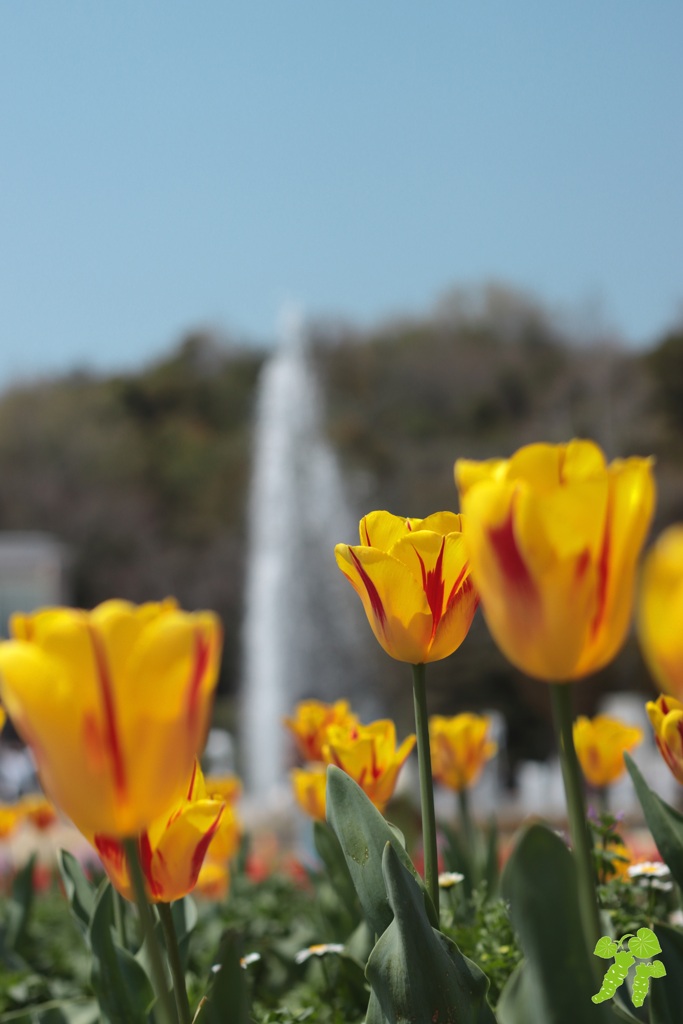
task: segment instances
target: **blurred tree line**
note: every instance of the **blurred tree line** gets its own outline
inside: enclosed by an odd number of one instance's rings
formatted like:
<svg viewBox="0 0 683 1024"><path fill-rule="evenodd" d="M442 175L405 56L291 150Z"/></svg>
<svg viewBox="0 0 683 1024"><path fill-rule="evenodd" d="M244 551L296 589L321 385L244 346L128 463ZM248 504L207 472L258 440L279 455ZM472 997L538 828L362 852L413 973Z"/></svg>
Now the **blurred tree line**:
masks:
<svg viewBox="0 0 683 1024"><path fill-rule="evenodd" d="M222 693L236 693L247 530L246 520L255 391L266 351L237 346L213 335L189 335L167 358L136 373L101 378L85 373L11 388L0 399L0 530L48 530L71 549L72 602L87 607L115 594L138 602L175 594L185 607L215 607L227 628ZM683 520L683 326L644 352L634 352L607 338L578 339L534 300L497 286L475 292L452 291L428 316L401 319L367 330L325 321L311 326L312 353L326 402L327 430L344 468L352 505L359 515L375 507L414 517L457 506L452 470L455 458L505 455L533 440L563 441L573 436L593 436L612 458L632 454L656 456L659 499L654 534L670 521ZM478 615L470 637L455 657L430 668L430 711L450 713L463 708L499 707L508 719L512 749L542 758L550 741L544 688L523 679L496 652ZM592 712L599 694L612 689L648 690L648 680L633 641L598 683L579 687L580 710ZM399 728L410 726L410 689L403 666L393 665L369 644Z"/></svg>

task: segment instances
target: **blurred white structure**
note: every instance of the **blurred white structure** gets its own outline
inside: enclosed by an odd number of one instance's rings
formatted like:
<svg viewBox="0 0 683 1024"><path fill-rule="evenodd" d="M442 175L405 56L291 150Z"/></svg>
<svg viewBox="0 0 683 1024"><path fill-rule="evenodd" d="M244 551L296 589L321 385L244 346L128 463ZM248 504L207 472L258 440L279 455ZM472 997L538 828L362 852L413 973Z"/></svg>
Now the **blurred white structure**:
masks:
<svg viewBox="0 0 683 1024"><path fill-rule="evenodd" d="M65 546L47 534L24 532L0 532L0 634L8 636L8 620L13 611L28 612L42 606L64 603L66 599L66 582L67 552Z"/></svg>

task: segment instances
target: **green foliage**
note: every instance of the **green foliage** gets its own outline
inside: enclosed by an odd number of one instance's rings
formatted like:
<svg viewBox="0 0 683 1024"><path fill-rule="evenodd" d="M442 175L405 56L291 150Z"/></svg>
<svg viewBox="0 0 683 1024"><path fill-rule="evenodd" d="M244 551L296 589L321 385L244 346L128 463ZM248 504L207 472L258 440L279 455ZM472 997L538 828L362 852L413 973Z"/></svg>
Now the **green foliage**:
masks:
<svg viewBox="0 0 683 1024"><path fill-rule="evenodd" d="M649 828L659 851L679 887L683 887L683 816L671 807L649 788L642 775L629 754L625 752L624 757L627 768L632 779Z"/></svg>
<svg viewBox="0 0 683 1024"><path fill-rule="evenodd" d="M561 839L552 831L540 825L533 825L522 833L504 869L502 881L503 896L509 901L512 922L526 959L505 985L497 1006L498 1024L526 1024L533 1019L547 1024L605 1024L615 1019L612 1005L592 1003L595 980L594 962L585 946L578 905L576 868L572 856Z"/></svg>
<svg viewBox="0 0 683 1024"><path fill-rule="evenodd" d="M457 886L442 893L441 912L441 927L444 933L456 942L463 955L476 963L486 974L490 981L489 998L492 1005L496 1005L503 987L522 958L522 954L511 924L507 902L500 898L490 898L485 888L475 890L471 897L466 897L457 890L461 887Z"/></svg>

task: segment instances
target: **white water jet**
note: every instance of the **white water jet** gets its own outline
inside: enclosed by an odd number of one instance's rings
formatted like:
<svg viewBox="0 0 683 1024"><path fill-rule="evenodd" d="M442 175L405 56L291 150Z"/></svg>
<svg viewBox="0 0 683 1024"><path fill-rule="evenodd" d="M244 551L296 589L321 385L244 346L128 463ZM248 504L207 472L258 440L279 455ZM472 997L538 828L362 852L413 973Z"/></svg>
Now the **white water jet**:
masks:
<svg viewBox="0 0 683 1024"><path fill-rule="evenodd" d="M335 564L333 550L336 542L353 538L358 529L346 507L337 459L322 434L318 388L308 359L305 333L300 316L288 313L279 345L262 370L257 401L251 490L249 502L249 529L243 645L240 742L242 771L248 794L262 798L286 783L287 753L291 746L282 721L299 699L314 696L328 701L349 695L359 680L352 619L347 610L353 598Z"/></svg>

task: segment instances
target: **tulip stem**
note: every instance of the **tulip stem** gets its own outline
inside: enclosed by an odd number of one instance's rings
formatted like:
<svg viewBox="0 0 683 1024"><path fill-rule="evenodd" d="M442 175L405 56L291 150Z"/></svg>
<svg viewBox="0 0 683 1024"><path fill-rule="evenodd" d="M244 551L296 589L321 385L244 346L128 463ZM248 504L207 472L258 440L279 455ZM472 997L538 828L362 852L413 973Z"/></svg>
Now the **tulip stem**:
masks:
<svg viewBox="0 0 683 1024"><path fill-rule="evenodd" d="M429 733L425 680L425 663L413 664L413 691L420 787L425 877L426 889L432 901L438 918L439 912L438 861L437 853L436 830Z"/></svg>
<svg viewBox="0 0 683 1024"><path fill-rule="evenodd" d="M469 866L470 877L467 882L474 887L477 881L476 877L477 871L477 848L476 835L470 811L469 796L467 789L464 785L458 792L459 813L462 836L466 850Z"/></svg>
<svg viewBox="0 0 683 1024"><path fill-rule="evenodd" d="M125 838L123 842L140 921L143 938L146 945L159 1007L164 1024L177 1024L178 1020L167 984L166 972L160 947L158 943L151 909L147 899L143 872L139 855L138 840L134 838Z"/></svg>
<svg viewBox="0 0 683 1024"><path fill-rule="evenodd" d="M601 933L596 888L592 841L587 821L583 789L583 781L573 739L572 699L571 684L552 683L550 687L554 725L558 744L566 799L570 834L577 869L579 905L586 943L592 951Z"/></svg>
<svg viewBox="0 0 683 1024"><path fill-rule="evenodd" d="M171 907L169 903L159 902L157 908L164 936L167 953L174 983L174 989L177 1012L181 1024L191 1024L192 1018L187 993L186 984Z"/></svg>

